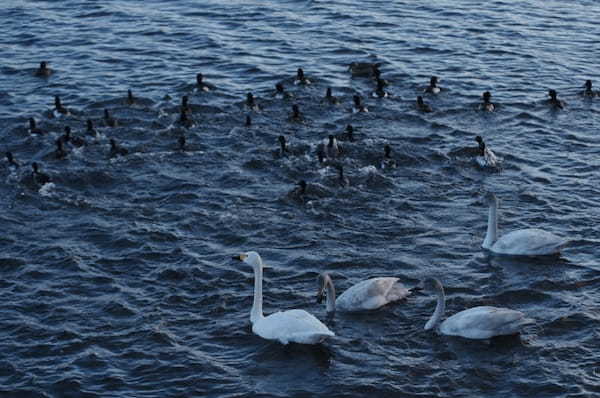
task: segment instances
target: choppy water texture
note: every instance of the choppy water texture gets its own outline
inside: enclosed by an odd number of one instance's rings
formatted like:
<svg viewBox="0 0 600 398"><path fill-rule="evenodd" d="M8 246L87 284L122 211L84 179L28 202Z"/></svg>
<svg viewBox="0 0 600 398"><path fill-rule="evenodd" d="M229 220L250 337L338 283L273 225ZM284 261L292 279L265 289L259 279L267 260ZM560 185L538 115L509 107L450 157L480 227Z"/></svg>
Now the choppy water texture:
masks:
<svg viewBox="0 0 600 398"><path fill-rule="evenodd" d="M600 99L583 99L579 94L586 79L598 80L599 5L594 1L393 1L75 1L4 1L0 11L0 44L3 60L0 71L0 149L12 151L22 167L14 173L2 159L0 286L0 397L190 397L288 397L481 396L592 397L600 393L598 225ZM426 276L438 276L447 288L449 314L476 305L489 304L521 310L537 320L518 337L485 343L440 336L422 329L434 306L434 296L417 296L367 315L339 315L329 324L338 336L317 348L272 344L253 335L249 323L254 278L249 266L230 260L232 254L257 249L272 268L265 273L265 312L302 307L325 321L325 308L315 303L317 273L330 270L339 291L372 276L398 276L410 287ZM488 258L480 249L488 218L483 193L493 190L501 200L501 231L536 225L575 240L561 257L544 260ZM357 128L357 141L344 144L343 164L352 186L339 188L334 167L319 166L314 152L324 136L341 133L348 122ZM54 142L67 124L80 136L89 117L95 121L102 136L62 160L53 159ZM380 100L367 97L375 85L368 79L351 77L346 69L350 61L377 61L394 97ZM452 156L454 149L473 145L477 133L503 158L501 170L483 170L470 158ZM413 102L433 74L448 91L425 98L435 110L431 114L418 114ZM327 191L301 202L286 196L300 178L323 185ZM196 125L188 129L176 125L180 98L188 93ZM40 191L29 179L31 161L39 162L55 184ZM252 113L253 127L242 127L247 112L241 104L248 90L255 93L264 110ZM46 117L57 93L75 115L60 120ZM484 90L490 90L500 109L491 115L474 110ZM555 88L568 107L555 112L544 105L548 88ZM398 168L379 169L384 144L391 144ZM201 71L218 90L207 93L194 91L195 74ZM109 160L109 137L129 148L130 155ZM353 93L365 97L369 114L349 113ZM315 81L309 88L290 84L299 66ZM279 80L296 96L290 101L273 99L271 95ZM293 153L282 159L276 155L278 135L286 135ZM327 85L343 100L340 107L320 103ZM48 136L30 136L25 128L29 117L35 117ZM42 59L56 71L48 80L32 76ZM294 124L287 120L292 103L298 103L306 121ZM109 108L121 125L112 129L102 124L102 109ZM132 106L123 103L129 87L140 101ZM177 138L186 135L188 151L177 150Z"/></svg>

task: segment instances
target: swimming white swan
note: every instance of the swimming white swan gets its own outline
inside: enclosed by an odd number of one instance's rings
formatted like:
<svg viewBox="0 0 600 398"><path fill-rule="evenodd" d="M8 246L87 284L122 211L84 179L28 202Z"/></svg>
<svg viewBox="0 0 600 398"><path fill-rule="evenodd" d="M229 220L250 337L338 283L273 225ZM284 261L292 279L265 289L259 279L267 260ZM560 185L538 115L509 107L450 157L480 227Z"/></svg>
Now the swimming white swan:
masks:
<svg viewBox="0 0 600 398"><path fill-rule="evenodd" d="M336 309L342 311L350 312L355 311L375 310L391 302L403 299L410 294L410 290L406 288L400 283L398 278L392 277L382 277L365 280L356 284L349 288L336 299L335 289L331 278L328 273L321 273L317 279L319 288L317 300L320 304L327 289L327 295L326 304L328 313L333 313Z"/></svg>
<svg viewBox="0 0 600 398"><path fill-rule="evenodd" d="M252 266L255 274L255 284L254 299L250 318L252 325L252 329L255 334L265 339L272 340L276 340L284 344L292 342L303 344L317 344L329 337L335 336L335 334L316 318L306 311L297 309L274 313L266 317L263 315L262 306L262 278L264 265L261 258L258 253L251 251L233 257Z"/></svg>
<svg viewBox="0 0 600 398"><path fill-rule="evenodd" d="M498 238L497 224L498 216L497 212L498 204L498 200L493 193L488 193L487 198L490 205L489 210L487 232L481 247L496 254L522 256L536 256L557 254L568 244L568 240L543 230L532 228L516 230L508 233Z"/></svg>
<svg viewBox="0 0 600 398"><path fill-rule="evenodd" d="M518 334L523 325L535 322L533 319L526 318L522 312L509 309L489 306L479 306L464 310L453 315L440 323L445 311L445 296L443 287L440 281L434 278L427 278L422 283L422 288L437 293L437 304L433 314L424 327L425 330L430 330L439 326L439 331L443 334L453 336L458 336L471 339L487 339L496 336Z"/></svg>

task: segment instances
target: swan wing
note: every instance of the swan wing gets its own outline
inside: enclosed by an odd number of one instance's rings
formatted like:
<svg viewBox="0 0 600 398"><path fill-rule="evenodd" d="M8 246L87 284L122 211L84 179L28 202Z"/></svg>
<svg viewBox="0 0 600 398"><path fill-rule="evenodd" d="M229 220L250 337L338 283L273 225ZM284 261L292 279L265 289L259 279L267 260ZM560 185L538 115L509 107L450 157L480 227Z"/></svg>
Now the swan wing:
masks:
<svg viewBox="0 0 600 398"><path fill-rule="evenodd" d="M509 309L487 306L478 306L460 312L450 317L440 325L440 331L446 335L459 336L472 339L485 339L501 335L509 335L519 333L522 326L533 322L533 320L526 318L522 312Z"/></svg>
<svg viewBox="0 0 600 398"><path fill-rule="evenodd" d="M253 332L263 338L270 340L277 340L283 344L287 344L291 342L303 344L315 344L335 335L332 331L315 317L309 313L303 310L295 309L272 314L254 323L253 328Z"/></svg>
<svg viewBox="0 0 600 398"><path fill-rule="evenodd" d="M336 309L344 311L355 311L374 310L390 302L402 299L408 295L409 291L402 284L398 283L399 278L389 277L382 277L378 278L374 278L359 282L348 289L337 298L336 303Z"/></svg>
<svg viewBox="0 0 600 398"><path fill-rule="evenodd" d="M498 239L490 249L493 252L497 254L530 256L559 254L557 253L568 244L568 240L543 230L531 228L532 229L524 229L513 231L504 235Z"/></svg>

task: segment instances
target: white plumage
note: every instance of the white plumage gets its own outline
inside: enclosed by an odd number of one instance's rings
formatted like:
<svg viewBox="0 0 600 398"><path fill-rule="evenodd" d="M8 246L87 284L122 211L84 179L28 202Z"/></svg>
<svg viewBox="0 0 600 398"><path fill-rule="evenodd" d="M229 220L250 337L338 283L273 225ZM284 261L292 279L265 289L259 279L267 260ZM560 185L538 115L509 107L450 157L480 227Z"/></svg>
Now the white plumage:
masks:
<svg viewBox="0 0 600 398"><path fill-rule="evenodd" d="M329 337L336 335L315 317L306 311L297 309L277 312L265 317L262 310L262 276L264 265L261 258L258 253L251 251L252 252L243 253L235 258L244 262L252 266L255 274L255 286L254 299L251 314L252 330L256 335L269 340L277 340L283 344L287 344L291 342L303 344L317 344Z"/></svg>
<svg viewBox="0 0 600 398"><path fill-rule="evenodd" d="M498 238L497 224L498 220L497 207L498 209L498 200L494 194L490 193L488 197L490 204L488 219L488 225L486 235L482 247L496 254L504 255L527 256L536 256L557 254L568 244L568 240L541 229L532 228L516 230L508 233Z"/></svg>

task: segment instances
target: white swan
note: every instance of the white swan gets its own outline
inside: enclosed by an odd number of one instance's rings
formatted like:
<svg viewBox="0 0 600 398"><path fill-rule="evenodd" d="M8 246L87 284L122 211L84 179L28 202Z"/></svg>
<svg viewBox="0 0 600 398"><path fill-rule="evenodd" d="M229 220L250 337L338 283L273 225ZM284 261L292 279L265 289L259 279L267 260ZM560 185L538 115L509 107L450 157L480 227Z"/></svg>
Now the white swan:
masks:
<svg viewBox="0 0 600 398"><path fill-rule="evenodd" d="M403 299L410 294L410 290L406 288L400 283L398 278L392 277L382 277L365 280L354 285L349 288L336 299L335 289L331 278L328 273L321 273L317 279L319 288L318 291L317 302L321 303L326 289L327 301L326 299L327 312L332 313L338 310L347 312L373 310L377 309L391 302Z"/></svg>
<svg viewBox="0 0 600 398"><path fill-rule="evenodd" d="M522 256L537 256L558 254L569 242L565 239L543 230L531 228L512 231L498 238L497 224L498 216L497 212L498 204L498 200L492 192L487 195L490 205L489 210L487 232L481 247L496 254Z"/></svg>
<svg viewBox="0 0 600 398"><path fill-rule="evenodd" d="M261 258L258 253L251 251L233 257L252 266L255 274L255 284L254 299L250 318L252 325L252 331L257 335L265 339L272 340L277 340L283 344L287 344L291 342L303 344L317 344L329 337L335 336L335 334L316 318L306 311L297 309L274 313L266 317L263 315L262 306L262 278L264 265Z"/></svg>
<svg viewBox="0 0 600 398"><path fill-rule="evenodd" d="M522 326L536 321L526 317L522 312L509 309L489 306L479 306L464 310L453 315L440 323L445 311L445 296L443 287L440 281L434 278L428 278L422 282L422 288L437 293L437 304L433 314L424 327L425 330L430 330L439 326L439 331L443 334L453 336L458 336L471 339L487 339L495 336L506 335L511 335L519 333Z"/></svg>

